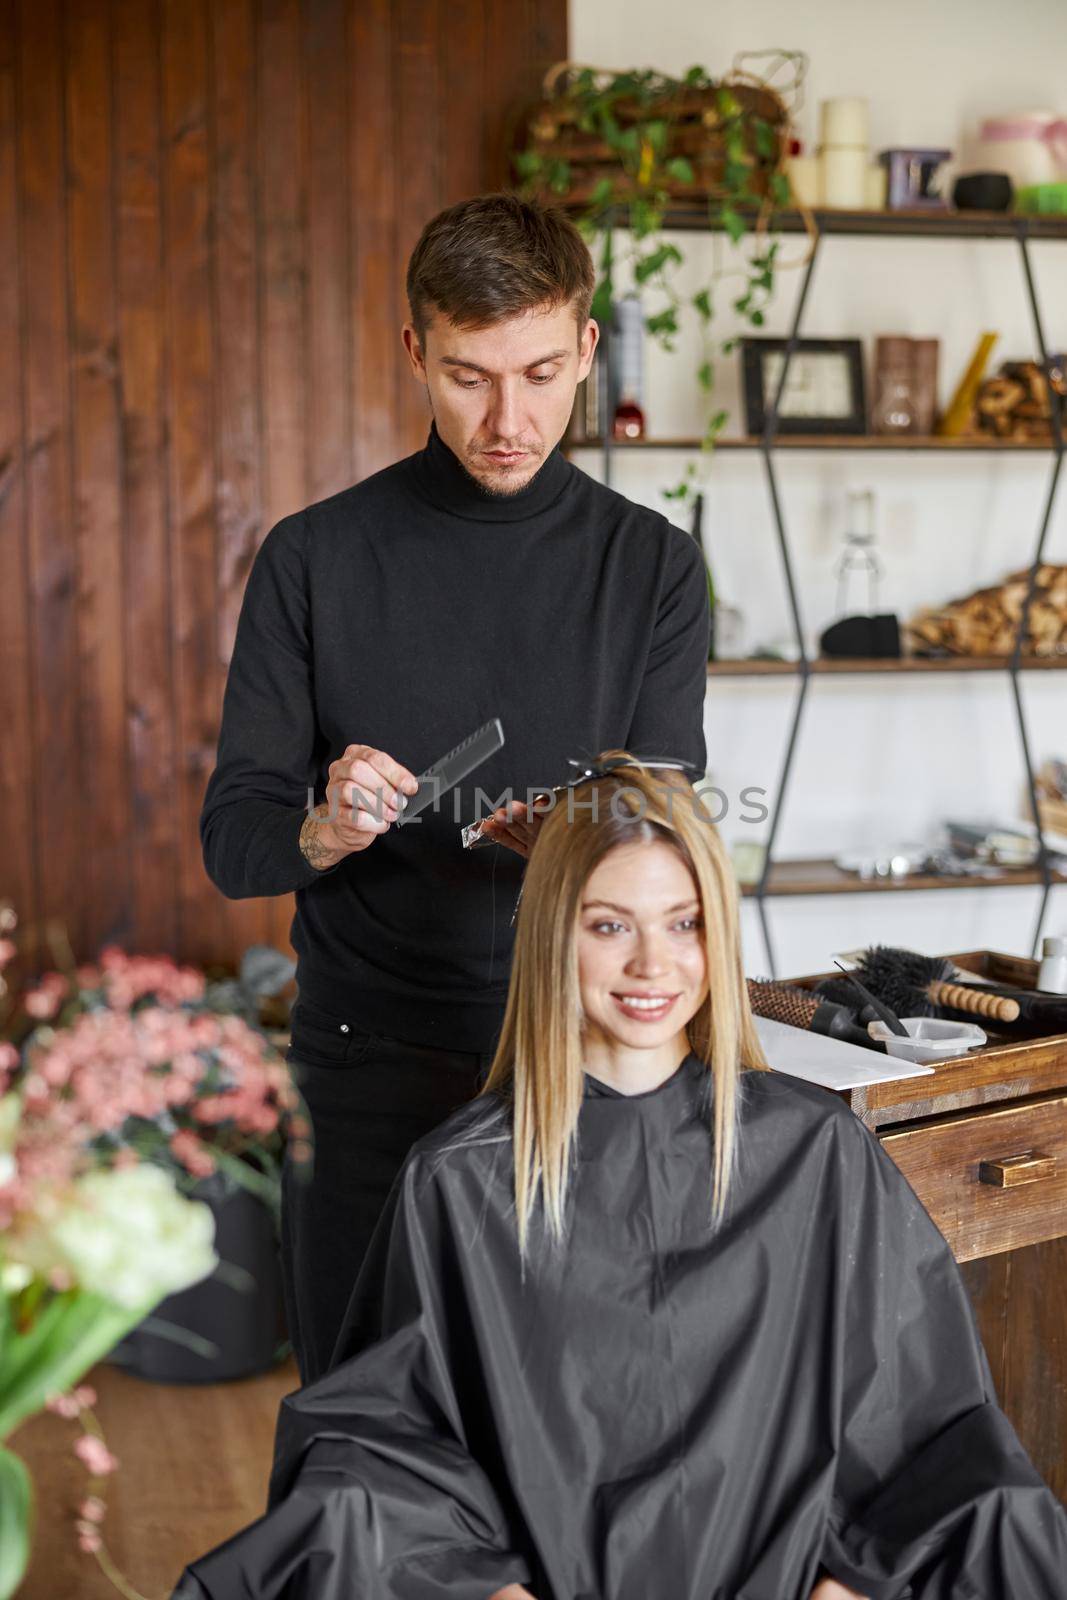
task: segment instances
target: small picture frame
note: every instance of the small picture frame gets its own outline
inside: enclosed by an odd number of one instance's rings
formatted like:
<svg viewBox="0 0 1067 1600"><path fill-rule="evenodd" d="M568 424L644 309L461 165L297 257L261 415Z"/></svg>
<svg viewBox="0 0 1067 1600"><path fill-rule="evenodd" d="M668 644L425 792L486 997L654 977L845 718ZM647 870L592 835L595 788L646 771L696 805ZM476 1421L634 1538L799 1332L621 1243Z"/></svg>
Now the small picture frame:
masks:
<svg viewBox="0 0 1067 1600"><path fill-rule="evenodd" d="M778 435L865 435L867 428L862 342L858 339L800 339L794 347L777 421ZM780 377L787 342L785 338L745 337L740 340L747 428L749 435L762 437Z"/></svg>

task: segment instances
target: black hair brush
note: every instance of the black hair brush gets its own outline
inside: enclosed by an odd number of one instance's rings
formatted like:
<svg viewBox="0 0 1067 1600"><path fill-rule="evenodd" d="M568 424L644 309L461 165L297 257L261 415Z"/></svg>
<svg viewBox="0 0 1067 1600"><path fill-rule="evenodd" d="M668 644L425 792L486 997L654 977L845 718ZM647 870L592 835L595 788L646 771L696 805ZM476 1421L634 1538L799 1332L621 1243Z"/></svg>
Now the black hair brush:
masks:
<svg viewBox="0 0 1067 1600"><path fill-rule="evenodd" d="M873 993L901 1017L941 1017L962 1014L968 1017L981 1017L997 1024L1015 1023L1020 1015L1019 1002L1013 998L992 993L982 985L971 986L955 981L957 969L944 957L929 957L896 947L875 946L863 952L857 963L857 970Z"/></svg>
<svg viewBox="0 0 1067 1600"><path fill-rule="evenodd" d="M861 1006L855 984L847 975L843 974L839 977L829 977L821 979L814 983L811 991L829 1001L857 1009L857 1021L862 1025L879 1018L879 1013L875 1006L865 1001Z"/></svg>

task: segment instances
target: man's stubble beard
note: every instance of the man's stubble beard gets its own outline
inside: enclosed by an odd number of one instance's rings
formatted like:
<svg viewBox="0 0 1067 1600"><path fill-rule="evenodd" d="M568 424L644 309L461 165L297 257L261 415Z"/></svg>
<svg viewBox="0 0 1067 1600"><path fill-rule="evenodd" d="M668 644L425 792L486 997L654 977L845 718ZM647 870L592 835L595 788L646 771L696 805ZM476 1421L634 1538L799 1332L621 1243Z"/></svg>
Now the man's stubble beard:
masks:
<svg viewBox="0 0 1067 1600"><path fill-rule="evenodd" d="M522 492L534 479L544 463L544 454L538 457L538 464L532 473L520 483L499 485L487 483L471 471L466 462L457 456L461 466L472 483L489 499L507 500ZM432 398L427 386L427 396L431 414L436 422Z"/></svg>

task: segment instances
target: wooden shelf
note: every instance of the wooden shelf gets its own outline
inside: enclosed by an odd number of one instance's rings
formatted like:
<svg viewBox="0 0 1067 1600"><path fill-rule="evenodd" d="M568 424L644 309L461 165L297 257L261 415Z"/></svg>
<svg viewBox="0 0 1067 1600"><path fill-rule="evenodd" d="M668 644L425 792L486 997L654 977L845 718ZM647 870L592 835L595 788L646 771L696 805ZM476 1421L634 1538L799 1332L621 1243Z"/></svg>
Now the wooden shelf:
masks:
<svg viewBox="0 0 1067 1600"><path fill-rule="evenodd" d="M1041 872L1035 867L1016 869L1001 868L995 877L988 878L926 874L897 879L865 879L837 867L832 859L812 859L779 860L773 864L766 893L774 897L858 893L884 893L951 889L1002 888L1041 885ZM1067 873L1053 872L1051 876L1054 884L1067 883ZM742 896L754 898L756 886L747 884L741 887Z"/></svg>
<svg viewBox="0 0 1067 1600"><path fill-rule="evenodd" d="M1046 439L1020 441L970 436L946 439L938 436L820 435L803 435L777 434L772 441L773 450L823 451L827 450L970 453L1051 453L1058 448L1054 440ZM695 451L702 449L702 439L691 437L649 438L611 441L611 451L658 450ZM722 438L713 446L716 451L759 451L762 447L762 438L752 436ZM566 452L581 450L604 451L603 437L565 443L562 447Z"/></svg>
<svg viewBox="0 0 1067 1600"><path fill-rule="evenodd" d="M1035 322L1040 318L1027 253L1028 240L1067 240L1067 216L1026 216L999 212L917 211L843 211L818 208L813 214L784 209L761 217L753 210L744 218L751 230L756 221L767 234L909 238L999 239L1016 242L1022 253ZM767 897L806 896L1034 887L1043 888L1034 943L1039 935L1048 900L1047 885L1067 883L1067 871L1043 873L1040 867L990 869L989 876L920 874L903 878L866 879L837 867L831 858L771 861L764 892ZM1058 471L1066 447L1063 433L1050 431L1048 438L1013 440L975 435L959 437L780 433L764 436L719 437L710 450L780 453L827 450L921 454L1038 454L1052 457ZM805 665L812 676L891 675L1012 671L1013 665L1022 670L1056 670L1067 666L1066 657L948 657L816 658ZM703 451L704 439L690 436L624 440L593 438L562 445L566 454L597 450L608 460L618 452L653 450L687 452ZM749 659L707 663L707 677L802 677L806 667L795 661ZM670 204L661 215L660 231L722 232L720 223L710 220L705 199ZM786 577L792 582L785 530L775 495L774 509ZM787 780L802 701L797 695L782 782ZM608 226L622 230L628 225L628 208L619 206L603 220ZM798 331L804 296L815 259L809 249L794 333ZM1026 729L1019 704L1019 723L1024 752L1030 761ZM765 917L762 921L772 973L776 969ZM745 898L756 898L759 884L741 885Z"/></svg>
<svg viewBox="0 0 1067 1600"><path fill-rule="evenodd" d="M945 210L940 213L920 210L864 211L816 208L810 214L820 234L842 236L978 239L1067 239L1067 215L1027 215L1019 213ZM706 200L672 203L665 209L659 231L722 232L721 224L710 221ZM766 233L799 234L808 232L804 214L792 208L769 213L766 223ZM587 209L585 203L561 201L564 209L579 214ZM756 221L757 212L738 208L749 227ZM625 227L626 207L618 207L615 227Z"/></svg>
<svg viewBox="0 0 1067 1600"><path fill-rule="evenodd" d="M811 675L832 676L874 674L911 674L989 672L1006 672L1011 662L1011 656L952 657L848 658L811 658L810 664ZM708 662L707 671L709 677L800 676L800 662L756 657ZM1056 656L1022 656L1018 664L1021 670L1067 670L1067 655Z"/></svg>

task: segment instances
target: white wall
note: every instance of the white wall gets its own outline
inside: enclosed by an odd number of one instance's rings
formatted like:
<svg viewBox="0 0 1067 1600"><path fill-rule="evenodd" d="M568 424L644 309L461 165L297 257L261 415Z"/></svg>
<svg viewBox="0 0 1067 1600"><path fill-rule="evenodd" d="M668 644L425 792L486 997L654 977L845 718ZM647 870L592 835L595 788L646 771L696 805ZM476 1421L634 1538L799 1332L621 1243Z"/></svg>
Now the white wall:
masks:
<svg viewBox="0 0 1067 1600"><path fill-rule="evenodd" d="M571 58L601 67L651 66L677 74L698 62L716 75L728 69L736 51L778 46L805 50L811 58L798 134L814 148L819 100L835 94L865 94L870 100L872 148L923 142L965 152L981 117L1024 107L1067 108L1067 12L1061 0L1028 0L1023 9L995 0L898 0L895 5L826 0L802 7L779 0L661 0L571 0ZM1020 817L1024 774L1008 678L958 677L816 680L811 687L775 854L826 854L919 839L942 817ZM848 487L874 489L883 585L879 605L907 619L920 605L945 602L1030 563L1052 457L778 455L779 477L809 647L834 614L833 566L839 553ZM1012 242L824 240L801 330L810 336L862 336L868 361L877 332L941 338L940 400L946 403L982 329L1000 332L992 360L1033 357L1035 346L1018 249ZM938 952L984 945L1028 954L1039 889L775 899L768 903L781 973L823 969L832 951L880 940ZM705 532L720 595L745 612L748 649L787 635L790 620L759 455L720 453L706 484ZM732 797L747 785L776 786L795 682L716 679L709 683L706 725L712 779ZM677 437L700 433L708 404L695 379L697 318L694 312L673 356L647 344L646 411L650 433ZM1023 681L1034 756L1067 755L1067 679L1032 673ZM1049 345L1067 349L1067 241L1031 246ZM615 458L614 485L635 500L671 512L660 491L681 477L687 457L657 452ZM728 246L719 236L675 236L687 259L677 284L686 300ZM721 358L712 409L728 406L731 433L742 432L735 357ZM788 333L801 273L783 270L765 333ZM1045 558L1067 563L1067 485L1061 486ZM753 907L745 912L748 970L767 970ZM1045 932L1067 932L1067 885L1054 890ZM726 840L762 838L767 830L726 818ZM716 337L735 331L727 293L719 292ZM789 237L781 248L787 261L801 256L804 241ZM580 465L599 475L599 458L582 454Z"/></svg>

